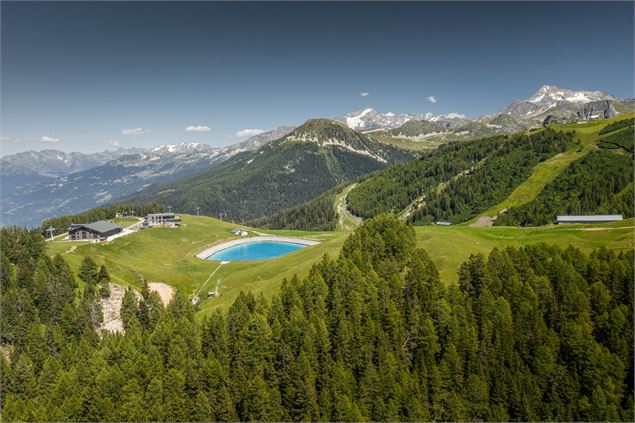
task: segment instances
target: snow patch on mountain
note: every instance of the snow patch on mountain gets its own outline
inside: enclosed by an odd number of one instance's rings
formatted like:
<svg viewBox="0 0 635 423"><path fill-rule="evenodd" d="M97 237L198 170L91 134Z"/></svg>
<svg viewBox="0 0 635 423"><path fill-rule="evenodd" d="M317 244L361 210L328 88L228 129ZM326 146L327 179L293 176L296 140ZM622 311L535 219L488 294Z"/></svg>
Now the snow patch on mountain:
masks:
<svg viewBox="0 0 635 423"><path fill-rule="evenodd" d="M359 114L351 116L347 115L346 118L346 122L349 127L349 128L354 129L362 128L366 125L362 118L374 110L371 108L367 108L362 111Z"/></svg>
<svg viewBox="0 0 635 423"><path fill-rule="evenodd" d="M331 138L323 142L322 141L322 145L327 146L335 146L342 149L345 149L354 153L367 156L372 158L378 161L383 163L387 163L387 160L367 150L356 149L350 145L343 142L339 140Z"/></svg>

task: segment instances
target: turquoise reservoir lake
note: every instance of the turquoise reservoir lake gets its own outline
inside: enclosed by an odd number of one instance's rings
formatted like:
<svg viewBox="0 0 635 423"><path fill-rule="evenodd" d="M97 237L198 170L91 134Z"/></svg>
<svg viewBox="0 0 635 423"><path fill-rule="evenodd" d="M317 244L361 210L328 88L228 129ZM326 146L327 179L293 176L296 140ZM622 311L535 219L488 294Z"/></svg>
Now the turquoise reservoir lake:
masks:
<svg viewBox="0 0 635 423"><path fill-rule="evenodd" d="M230 261L243 261L266 260L282 256L298 250L304 248L305 245L279 241L260 241L256 242L251 242L233 246L217 252L208 257L207 260Z"/></svg>

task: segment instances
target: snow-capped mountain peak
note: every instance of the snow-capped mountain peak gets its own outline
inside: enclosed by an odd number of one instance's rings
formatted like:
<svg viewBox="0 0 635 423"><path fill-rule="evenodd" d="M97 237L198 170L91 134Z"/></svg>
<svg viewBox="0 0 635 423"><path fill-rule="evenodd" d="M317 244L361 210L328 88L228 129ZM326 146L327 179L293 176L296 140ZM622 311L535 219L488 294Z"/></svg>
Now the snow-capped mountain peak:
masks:
<svg viewBox="0 0 635 423"><path fill-rule="evenodd" d="M377 112L372 108L368 108L360 111L349 113L345 116L347 126L352 129L363 129L366 123L363 118L367 115L372 112Z"/></svg>
<svg viewBox="0 0 635 423"><path fill-rule="evenodd" d="M531 96L526 99L513 102L503 110L503 113L518 118L532 118L543 115L547 111L556 107L563 108L579 107L585 104L597 101L621 101L620 98L602 91L577 91L566 89L553 85L543 85Z"/></svg>
<svg viewBox="0 0 635 423"><path fill-rule="evenodd" d="M406 114L402 115L398 115L392 112L384 113L379 112L372 107L369 107L364 109L348 113L342 118L335 118L336 121L343 123L351 129L364 131L381 128L395 128L400 126L410 120L417 119L422 119L423 115Z"/></svg>
<svg viewBox="0 0 635 423"><path fill-rule="evenodd" d="M436 122L455 119L459 119L463 120L465 119L465 115L464 114L456 113L449 113L445 115L436 115L429 112L425 114L421 120L424 120L432 122Z"/></svg>
<svg viewBox="0 0 635 423"><path fill-rule="evenodd" d="M536 104L541 105L556 102L585 103L600 100L619 100L619 98L601 91L575 91L567 89L564 89L554 85L543 85L530 97L526 101Z"/></svg>
<svg viewBox="0 0 635 423"><path fill-rule="evenodd" d="M207 150L213 148L208 145L203 144L196 142L189 143L185 142L181 142L183 143L168 144L155 147L150 150L150 153L160 153L158 154L167 153L187 153L195 151Z"/></svg>

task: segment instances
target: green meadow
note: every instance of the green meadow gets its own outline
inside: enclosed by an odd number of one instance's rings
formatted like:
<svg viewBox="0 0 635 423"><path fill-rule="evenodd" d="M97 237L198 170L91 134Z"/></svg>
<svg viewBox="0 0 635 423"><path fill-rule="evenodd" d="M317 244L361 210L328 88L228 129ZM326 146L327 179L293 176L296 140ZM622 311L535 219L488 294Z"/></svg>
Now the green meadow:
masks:
<svg viewBox="0 0 635 423"><path fill-rule="evenodd" d="M324 254L337 255L348 233L344 231L318 232L258 230L262 233L312 238L322 242L274 260L247 262L233 262L222 265L218 262L198 259L195 255L211 245L235 238L230 232L236 225L208 217L181 215L184 223L180 228L150 228L116 239L108 244L56 241L46 243L50 254L62 254L76 274L84 256L90 256L100 264L105 264L114 282L139 289L142 277L148 282L162 282L181 290L187 295L198 293L201 297L200 314L205 315L218 307L227 308L242 290L268 296L278 291L282 279L306 275L312 264L321 259ZM475 228L463 225L445 227L423 226L415 228L418 246L426 249L438 267L445 283L455 283L457 267L473 253L485 253L496 247L519 246L542 242L565 246L570 244L588 251L606 244L610 248L621 251L633 249L633 218L622 222L603 225L553 226L534 228L515 228L503 227ZM218 288L218 297L206 298L207 291Z"/></svg>
<svg viewBox="0 0 635 423"><path fill-rule="evenodd" d="M426 249L438 268L442 279L447 283L457 282L457 271L460 264L467 260L471 254L480 253L486 254L494 248L519 247L539 243L553 244L564 247L570 245L588 251L598 248L604 245L617 251L625 251L633 249L634 243L634 219L630 218L623 221L596 225L553 225L529 228L501 227L473 227L462 225L445 227L433 226L421 226L415 227L418 246Z"/></svg>
<svg viewBox="0 0 635 423"><path fill-rule="evenodd" d="M246 228L252 232L311 238L322 242L276 259L264 261L220 263L196 258L196 254L215 244L236 238L230 231L239 226L210 217L182 215L183 223L178 229L156 228L144 229L106 244L93 244L55 240L47 243L50 255L61 253L76 273L83 258L89 255L100 264L105 264L114 282L139 289L143 278L148 282L163 282L189 295L198 295L200 299L200 314L204 315L218 307L227 308L241 291L250 291L256 294L270 295L277 291L283 279L306 275L313 264L326 254L336 256L350 230L360 224L358 219L345 212L338 224L339 230L331 232L316 232L281 230L258 230ZM633 218L620 222L599 225L551 226L532 228L495 227L471 227L465 224L446 227L420 226L415 228L418 246L425 248L439 269L442 278L447 284L457 281L457 269L472 253L486 254L494 248L518 247L541 242L563 246L572 245L587 251L604 245L619 251L633 250ZM537 165L529 178L514 190L508 198L480 215L493 216L510 206L517 206L532 200L540 191L572 162L594 149L601 138L597 135L607 121L557 126L563 130L574 130L580 143L572 148ZM349 185L336 199L334 206L342 213L346 193L354 186ZM124 227L137 222L136 218L122 218L114 221ZM219 296L207 298L207 291L218 290Z"/></svg>

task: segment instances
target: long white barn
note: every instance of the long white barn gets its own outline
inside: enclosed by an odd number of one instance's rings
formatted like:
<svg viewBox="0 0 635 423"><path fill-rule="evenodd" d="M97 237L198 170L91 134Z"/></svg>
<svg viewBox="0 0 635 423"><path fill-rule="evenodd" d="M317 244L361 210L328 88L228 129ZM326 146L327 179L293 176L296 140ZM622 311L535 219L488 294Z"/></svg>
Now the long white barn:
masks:
<svg viewBox="0 0 635 423"><path fill-rule="evenodd" d="M623 220L623 215L572 215L558 215L557 218L557 224L572 224L579 223L577 224L590 223L603 223L608 222L619 221Z"/></svg>

